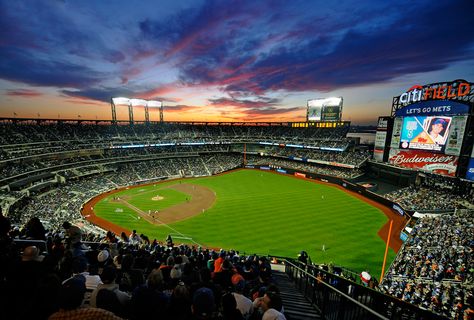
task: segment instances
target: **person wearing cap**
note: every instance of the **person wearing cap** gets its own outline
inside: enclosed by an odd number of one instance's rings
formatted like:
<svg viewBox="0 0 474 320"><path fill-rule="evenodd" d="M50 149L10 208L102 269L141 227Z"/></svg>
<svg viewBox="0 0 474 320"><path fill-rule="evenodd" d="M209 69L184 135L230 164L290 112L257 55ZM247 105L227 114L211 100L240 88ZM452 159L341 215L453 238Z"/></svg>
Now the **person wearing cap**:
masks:
<svg viewBox="0 0 474 320"><path fill-rule="evenodd" d="M434 143L439 144L443 144L444 142L444 136L441 135L441 132L446 128L447 124L446 120L439 118L438 118L432 122L429 132L428 132L431 139Z"/></svg>
<svg viewBox="0 0 474 320"><path fill-rule="evenodd" d="M445 119L441 118L436 118L432 120L430 125L427 131L424 130L414 138L411 142L419 143L432 144L444 144L445 137L441 134L446 128L448 123Z"/></svg>
<svg viewBox="0 0 474 320"><path fill-rule="evenodd" d="M205 287L203 287L196 290L193 296L191 308L192 313L194 319L215 319L215 298L212 290Z"/></svg>
<svg viewBox="0 0 474 320"><path fill-rule="evenodd" d="M254 310L252 301L250 299L243 295L244 287L245 289L245 279L239 274L237 273L232 276L232 283L234 286L234 290L235 290L232 294L236 301L236 307L241 313L244 318L247 319L252 315Z"/></svg>
<svg viewBox="0 0 474 320"><path fill-rule="evenodd" d="M67 221L62 224L62 225L66 232L66 248L70 250L72 252L73 256L73 257L82 256L84 255L84 250L88 249L82 246L82 232L80 228L76 226L71 224L71 223Z"/></svg>
<svg viewBox="0 0 474 320"><path fill-rule="evenodd" d="M106 263L111 257L110 253L108 249L109 248L104 248L98 252L97 257L97 261L100 263Z"/></svg>
<svg viewBox="0 0 474 320"><path fill-rule="evenodd" d="M90 298L93 291L97 288L99 284L103 284L101 278L97 275L93 275L88 272L88 262L86 258L82 256L77 257L73 258L72 265L73 270L73 274L71 278L64 280L63 284L72 279L79 277L85 278L86 291L83 302L83 306L89 306L90 302Z"/></svg>
<svg viewBox="0 0 474 320"><path fill-rule="evenodd" d="M173 240L170 234L169 233L166 239L166 243L168 247L172 247L174 246L173 241Z"/></svg>

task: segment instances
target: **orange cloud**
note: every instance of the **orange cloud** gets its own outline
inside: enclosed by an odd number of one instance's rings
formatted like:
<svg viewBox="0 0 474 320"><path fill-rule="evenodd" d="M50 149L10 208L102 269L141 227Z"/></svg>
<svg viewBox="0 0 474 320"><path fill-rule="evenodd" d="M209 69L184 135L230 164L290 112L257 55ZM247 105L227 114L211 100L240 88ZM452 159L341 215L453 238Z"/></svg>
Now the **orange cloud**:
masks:
<svg viewBox="0 0 474 320"><path fill-rule="evenodd" d="M6 94L6 95L14 97L22 97L29 98L41 96L44 95L40 92L35 90L27 89L19 89L15 90L8 90Z"/></svg>

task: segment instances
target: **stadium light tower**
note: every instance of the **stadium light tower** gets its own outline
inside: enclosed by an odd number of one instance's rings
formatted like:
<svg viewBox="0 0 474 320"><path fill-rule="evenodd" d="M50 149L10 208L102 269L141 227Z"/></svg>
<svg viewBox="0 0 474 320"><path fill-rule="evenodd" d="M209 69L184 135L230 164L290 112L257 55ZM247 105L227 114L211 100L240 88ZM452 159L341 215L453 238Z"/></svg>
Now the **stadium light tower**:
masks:
<svg viewBox="0 0 474 320"><path fill-rule="evenodd" d="M160 122L163 122L163 114L162 116L163 110L163 104L161 101L149 100L148 102L147 100L147 104L145 107L145 121L148 125L149 121L149 107L156 108L160 108Z"/></svg>
<svg viewBox="0 0 474 320"><path fill-rule="evenodd" d="M116 108L117 105L125 105L129 106L130 102L129 103L130 99L128 98L121 97L117 97L115 98L111 98L111 102L112 118L112 123L115 124L117 123Z"/></svg>
<svg viewBox="0 0 474 320"><path fill-rule="evenodd" d="M123 97L117 97L115 98L111 98L112 122L113 124L117 124L116 107L120 105L127 106L129 114L129 121L130 125L134 125L134 118L133 107L139 106L143 106L145 111L145 123L149 124L150 121L149 116L149 108L160 108L160 121L163 122L163 106L161 101L150 100L138 99L131 99Z"/></svg>
<svg viewBox="0 0 474 320"><path fill-rule="evenodd" d="M137 106L141 106L145 107L145 112L146 114L147 102L148 101L141 99L130 99L129 110L129 117L130 125L132 125L134 124L133 113L133 107Z"/></svg>

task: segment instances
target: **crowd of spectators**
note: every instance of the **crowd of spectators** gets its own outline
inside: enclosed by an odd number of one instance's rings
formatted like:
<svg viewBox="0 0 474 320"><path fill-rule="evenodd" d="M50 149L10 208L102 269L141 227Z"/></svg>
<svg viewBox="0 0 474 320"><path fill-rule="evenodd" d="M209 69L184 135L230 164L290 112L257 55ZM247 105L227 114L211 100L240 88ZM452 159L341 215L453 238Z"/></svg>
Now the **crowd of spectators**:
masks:
<svg viewBox="0 0 474 320"><path fill-rule="evenodd" d="M247 158L247 164L250 165L260 166L264 165L267 166L269 165L275 167L289 168L306 172L314 173L329 176L337 177L341 178L346 179L354 178L363 174L364 172L359 169L354 169L338 167L334 167L321 165L317 165L296 161L286 160L278 158L257 156L253 155L249 155Z"/></svg>
<svg viewBox="0 0 474 320"><path fill-rule="evenodd" d="M265 154L269 156L286 157L295 157L314 160L323 161L329 163L336 163L352 165L356 167L360 167L363 163L371 157L371 152L367 150L361 150L340 152L328 151L324 151L308 149L288 148L278 148L266 149Z"/></svg>
<svg viewBox="0 0 474 320"><path fill-rule="evenodd" d="M77 140L83 137L90 139L99 139L103 137L108 140L113 139L117 140L144 137L150 138L163 137L167 139L178 139L184 137L212 137L216 136L229 137L244 137L255 136L268 138L277 137L287 137L292 139L296 137L325 140L338 139L345 136L349 129L348 125L335 128L312 127L304 128L295 128L285 124L268 126L262 125L254 125L240 124L228 125L210 124L206 125L196 124L165 123L141 124L137 123L132 126L128 125L118 125L114 126L106 122L100 124L74 123L43 123L39 124L34 121L29 122L7 123L1 123L0 130L2 137L2 144L24 143L30 141L39 142L44 141Z"/></svg>
<svg viewBox="0 0 474 320"><path fill-rule="evenodd" d="M106 173L97 173L90 176L91 171L99 169L94 167L90 168L73 169L77 177L84 176L80 179L69 179L59 187L55 187L47 192L25 197L10 209L10 216L15 224L24 224L35 215L56 229L63 220L85 222L80 214L81 205L92 197L120 186L127 186L140 182L171 177L196 176L205 176L230 170L240 166L242 159L240 155L213 154L200 157L176 158L117 164L113 164L108 168L102 168ZM19 194L14 192L15 196Z"/></svg>
<svg viewBox="0 0 474 320"><path fill-rule="evenodd" d="M267 258L254 255L244 256L233 250L215 250L186 245L175 246L169 236L166 244L138 233L116 235L110 232L98 239L99 243L94 247L86 246L82 229L65 221L59 229L46 229L37 217L33 217L20 231L11 227L9 220L0 215L0 285L2 297L2 315L9 319L147 319L285 319L279 288L272 283L271 266ZM47 251L41 253L33 240L46 241ZM30 240L28 246L21 248L14 239L24 237Z"/></svg>
<svg viewBox="0 0 474 320"><path fill-rule="evenodd" d="M450 190L446 189L442 189L431 185L429 186L425 185L423 186L412 186L396 190L386 194L384 194L384 197L392 201L397 203L407 210L420 211L452 210L459 208L474 208L474 197L472 193L463 193L465 194L454 193Z"/></svg>
<svg viewBox="0 0 474 320"><path fill-rule="evenodd" d="M388 199L393 201L399 204L407 210L420 211L452 211L458 208L466 208L470 209L474 208L474 189L471 183L454 177L449 177L435 174L425 173L419 173L415 185L393 191L384 195Z"/></svg>
<svg viewBox="0 0 474 320"><path fill-rule="evenodd" d="M74 156L54 159L50 158L42 159L32 159L29 161L16 162L12 161L0 166L0 174L4 179L32 172L42 172L62 170L64 168L82 166L98 165L107 163L141 159L146 160L163 158L173 156L180 156L217 153L230 153L229 146L215 145L206 145L204 146L175 146L163 148L144 148L122 149L109 149L103 150L99 153L92 153L88 156ZM266 153L268 156L281 157L305 157L305 159L312 159L329 163L327 164L338 163L352 165L358 167L369 157L367 152L362 151L346 152L311 151L305 154L300 151L290 148L283 149L273 149Z"/></svg>
<svg viewBox="0 0 474 320"><path fill-rule="evenodd" d="M295 143L311 145L315 147L333 147L345 148L349 143L346 137L349 127L345 126L336 128L294 128L284 125L279 126L217 125L172 124L168 123L145 125L141 124L116 126L104 123L100 125L80 124L65 124L26 122L22 123L0 123L0 145L4 146L0 154L0 158L16 158L30 154L66 151L74 149L101 148L108 146L132 145L166 143L201 142L237 143L241 142L262 141L280 143Z"/></svg>
<svg viewBox="0 0 474 320"><path fill-rule="evenodd" d="M446 316L453 319L462 319L466 305L474 306L473 294L474 282L474 258L473 254L474 246L473 232L474 228L474 211L464 210L458 210L457 214L448 214L428 216L419 219L412 230L409 238L400 251L379 288L384 292L421 307Z"/></svg>
<svg viewBox="0 0 474 320"><path fill-rule="evenodd" d="M462 181L454 177L445 176L436 174L426 173L420 173L420 186L422 187L442 190L451 193L455 195L464 195L470 197L474 197L474 189L470 188L471 183L467 181Z"/></svg>

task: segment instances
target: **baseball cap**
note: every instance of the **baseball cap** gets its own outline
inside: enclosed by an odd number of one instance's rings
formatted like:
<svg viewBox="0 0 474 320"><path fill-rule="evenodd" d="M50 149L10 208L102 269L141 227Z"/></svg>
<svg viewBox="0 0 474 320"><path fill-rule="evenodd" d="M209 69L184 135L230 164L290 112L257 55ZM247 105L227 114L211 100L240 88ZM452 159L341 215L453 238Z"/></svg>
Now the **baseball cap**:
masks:
<svg viewBox="0 0 474 320"><path fill-rule="evenodd" d="M211 315L215 308L215 301L213 291L208 288L204 287L197 290L196 291L193 296L193 309L196 315L204 317Z"/></svg>
<svg viewBox="0 0 474 320"><path fill-rule="evenodd" d="M100 263L102 263L108 260L110 255L108 251L104 249L105 250L100 251L97 256L97 261Z"/></svg>
<svg viewBox="0 0 474 320"><path fill-rule="evenodd" d="M443 119L439 118L437 119L433 122L434 125L439 124L443 125L444 127L447 123L447 121Z"/></svg>
<svg viewBox="0 0 474 320"><path fill-rule="evenodd" d="M76 276L71 278L64 282L60 291L59 302L59 306L67 310L71 310L76 308L80 306L84 297L86 290L86 281L85 277L81 275L82 276Z"/></svg>

